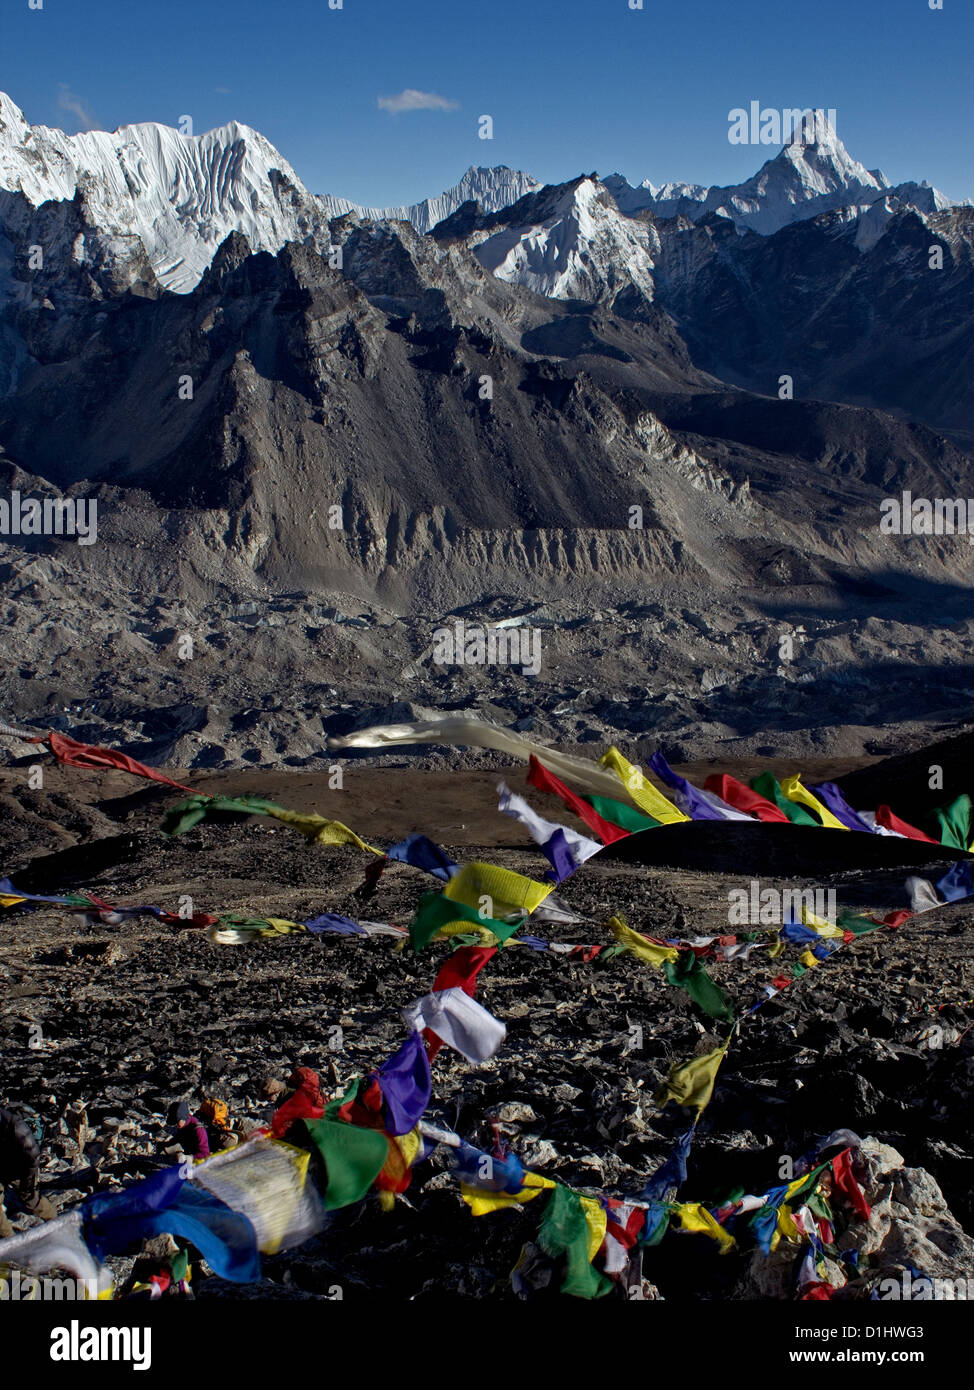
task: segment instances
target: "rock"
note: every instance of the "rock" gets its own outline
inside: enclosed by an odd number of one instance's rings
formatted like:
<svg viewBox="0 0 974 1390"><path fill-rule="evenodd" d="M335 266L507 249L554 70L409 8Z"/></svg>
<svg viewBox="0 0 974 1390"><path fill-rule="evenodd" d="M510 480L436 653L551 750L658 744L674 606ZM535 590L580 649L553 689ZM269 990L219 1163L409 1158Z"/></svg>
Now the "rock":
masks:
<svg viewBox="0 0 974 1390"><path fill-rule="evenodd" d="M533 1108L528 1104L520 1102L505 1102L499 1105L492 1107L485 1112L487 1118L493 1120L504 1123L532 1123L537 1121L538 1117Z"/></svg>

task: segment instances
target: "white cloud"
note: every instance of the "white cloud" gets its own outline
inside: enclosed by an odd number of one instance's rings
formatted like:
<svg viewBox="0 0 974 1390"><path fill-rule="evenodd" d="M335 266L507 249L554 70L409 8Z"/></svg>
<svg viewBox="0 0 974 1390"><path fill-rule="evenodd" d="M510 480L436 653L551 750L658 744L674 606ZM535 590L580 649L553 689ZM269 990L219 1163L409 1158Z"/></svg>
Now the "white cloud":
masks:
<svg viewBox="0 0 974 1390"><path fill-rule="evenodd" d="M459 108L459 103L435 94L412 89L406 89L394 96L378 97L377 102L379 108L394 114L418 110L453 110Z"/></svg>
<svg viewBox="0 0 974 1390"><path fill-rule="evenodd" d="M60 89L58 101L59 108L74 114L83 129L90 130L95 128L96 122L83 98L72 92L67 83L59 83Z"/></svg>

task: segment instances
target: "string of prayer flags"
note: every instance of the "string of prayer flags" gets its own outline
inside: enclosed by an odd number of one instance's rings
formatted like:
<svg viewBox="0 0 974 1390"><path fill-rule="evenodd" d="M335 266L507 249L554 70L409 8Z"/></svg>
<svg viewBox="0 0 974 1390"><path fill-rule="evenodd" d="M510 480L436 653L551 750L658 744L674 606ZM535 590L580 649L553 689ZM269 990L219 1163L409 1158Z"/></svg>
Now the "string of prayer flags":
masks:
<svg viewBox="0 0 974 1390"><path fill-rule="evenodd" d="M641 769L633 767L613 745L601 757L600 764L614 771L635 804L662 825L688 821L690 817L673 805L642 773Z"/></svg>
<svg viewBox="0 0 974 1390"><path fill-rule="evenodd" d="M532 754L529 761L528 784L539 790L557 796L569 810L573 811L598 837L606 845L626 837L629 832L601 817L591 804L564 784Z"/></svg>
<svg viewBox="0 0 974 1390"><path fill-rule="evenodd" d="M678 806L694 820L728 820L751 821L750 815L738 810L711 792L697 788L671 768L661 752L657 751L649 760L649 765L659 778L674 791Z"/></svg>
<svg viewBox="0 0 974 1390"><path fill-rule="evenodd" d="M759 820L770 823L789 823L789 817L773 802L731 776L712 774L705 781L705 787L731 806Z"/></svg>

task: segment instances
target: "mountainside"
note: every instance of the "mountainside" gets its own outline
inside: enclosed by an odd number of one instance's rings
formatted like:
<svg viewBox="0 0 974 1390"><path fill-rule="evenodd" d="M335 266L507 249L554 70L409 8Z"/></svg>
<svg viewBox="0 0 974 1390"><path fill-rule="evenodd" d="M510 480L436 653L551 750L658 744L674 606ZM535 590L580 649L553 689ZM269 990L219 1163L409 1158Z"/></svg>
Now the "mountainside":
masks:
<svg viewBox="0 0 974 1390"><path fill-rule="evenodd" d="M525 192L500 209L467 197L426 236L405 220L327 213L267 144L241 126L194 139L144 126L95 139L27 129L3 107L7 191L0 195L0 469L6 494L74 493L99 502L98 544L81 547L54 537L4 537L2 615L10 660L0 675L0 704L15 717L74 700L89 738L121 729L155 755L214 765L247 754L273 689L276 749L299 761L324 756L322 735L413 710L467 709L581 743L650 729L689 750L709 747L865 750L881 742L884 721L952 717L970 703L967 537L881 535L878 523L885 496L966 496L970 456L917 419L963 434L970 421L971 209L926 213L897 206L889 189L864 217L846 207L759 236L722 217L627 216L595 175ZM530 625L546 642L541 674L431 664L431 634L445 618ZM476 171L458 191L501 197L510 171ZM943 248L944 270L924 269L925 244ZM776 398L781 373L794 375L795 400ZM192 661L173 655L187 632L198 645ZM780 659L781 633L793 634L799 656Z"/></svg>
<svg viewBox="0 0 974 1390"><path fill-rule="evenodd" d="M879 236L863 238L861 223L831 213L787 227L771 237L739 234L722 218L656 224L660 245L654 269L658 296L673 315L696 363L721 378L769 394L776 393L780 374L792 375L795 395L873 405L974 438L974 253L974 208L959 207L925 216L909 208L887 214ZM931 255L939 249L943 266Z"/></svg>

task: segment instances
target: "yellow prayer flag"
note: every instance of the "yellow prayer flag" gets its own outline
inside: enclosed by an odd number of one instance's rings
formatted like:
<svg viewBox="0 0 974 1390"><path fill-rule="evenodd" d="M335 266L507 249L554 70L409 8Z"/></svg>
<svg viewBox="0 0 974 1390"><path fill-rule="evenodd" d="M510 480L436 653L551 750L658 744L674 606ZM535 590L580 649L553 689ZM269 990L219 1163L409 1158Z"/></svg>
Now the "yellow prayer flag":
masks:
<svg viewBox="0 0 974 1390"><path fill-rule="evenodd" d="M588 1229L588 1240L587 1255L590 1263L596 1256L604 1241L607 1227L607 1212L596 1199L580 1196L579 1200L583 1211Z"/></svg>
<svg viewBox="0 0 974 1390"><path fill-rule="evenodd" d="M529 916L553 890L554 884L544 884L507 869L481 862L472 862L465 865L449 879L443 890L443 897L459 902L487 916L500 919L522 912Z"/></svg>
<svg viewBox="0 0 974 1390"><path fill-rule="evenodd" d="M827 938L844 938L844 932L842 928L825 918L820 917L803 905L801 912L801 919L804 924L821 936Z"/></svg>
<svg viewBox="0 0 974 1390"><path fill-rule="evenodd" d="M667 961L676 961L680 952L675 948L657 945L629 927L621 917L613 916L606 924L617 941L640 959L659 968Z"/></svg>
<svg viewBox="0 0 974 1390"><path fill-rule="evenodd" d="M285 935L294 932L301 932L307 930L304 924L287 919L282 919L273 917L269 917L265 919L269 926L273 928L273 932L262 931L261 935L269 935L276 934Z"/></svg>
<svg viewBox="0 0 974 1390"><path fill-rule="evenodd" d="M719 1243L721 1253L727 1253L736 1243L733 1237L719 1224L711 1213L701 1203L680 1203L675 1208L675 1213L680 1221L681 1229L688 1231L707 1235Z"/></svg>
<svg viewBox="0 0 974 1390"><path fill-rule="evenodd" d="M717 1073L730 1041L730 1035L725 1043L711 1052L691 1059L681 1064L674 1064L666 1081L655 1097L656 1104L662 1107L671 1100L682 1106L695 1108L702 1112L711 1099Z"/></svg>
<svg viewBox="0 0 974 1390"><path fill-rule="evenodd" d="M789 800L806 806L816 814L824 827L846 830L850 829L834 816L824 804L801 784L800 774L794 774L781 780L780 785L783 793Z"/></svg>
<svg viewBox="0 0 974 1390"><path fill-rule="evenodd" d="M526 1173L521 1191L515 1194L476 1188L461 1182L461 1194L474 1216L486 1214L513 1206L517 1206L533 1199L547 1189L553 1189L556 1184L551 1180L533 1173Z"/></svg>
<svg viewBox="0 0 974 1390"><path fill-rule="evenodd" d="M439 928L432 938L434 940L445 939L456 935L473 934L479 935L483 944L487 946L499 944L499 938L488 928L465 919L458 919Z"/></svg>
<svg viewBox="0 0 974 1390"><path fill-rule="evenodd" d="M366 843L356 833L339 821L328 820L318 815L301 813L284 808L268 807L266 814L299 830L310 842L325 845L337 845L352 844L361 850L384 856L384 852Z"/></svg>
<svg viewBox="0 0 974 1390"><path fill-rule="evenodd" d="M783 1203L779 1208L776 1230L785 1240L801 1244L805 1239L804 1233L799 1229L794 1220L791 1207Z"/></svg>
<svg viewBox="0 0 974 1390"><path fill-rule="evenodd" d="M661 824L668 824L687 821L691 818L682 812L660 792L640 770L633 767L613 745L600 759L600 763L616 773L635 805Z"/></svg>

